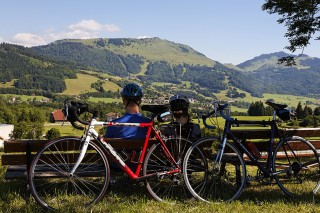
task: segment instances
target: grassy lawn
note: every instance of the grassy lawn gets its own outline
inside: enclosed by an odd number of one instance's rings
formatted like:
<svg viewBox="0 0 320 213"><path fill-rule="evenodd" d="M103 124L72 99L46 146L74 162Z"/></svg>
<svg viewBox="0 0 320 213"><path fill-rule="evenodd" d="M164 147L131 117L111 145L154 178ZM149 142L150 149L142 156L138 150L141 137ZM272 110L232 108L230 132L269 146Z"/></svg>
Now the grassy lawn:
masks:
<svg viewBox="0 0 320 213"><path fill-rule="evenodd" d="M98 78L93 76L82 74L77 74L78 79L66 79L65 81L67 88L62 94L67 95L77 95L88 92L95 92L96 90L91 88L91 84L97 81L98 79Z"/></svg>
<svg viewBox="0 0 320 213"><path fill-rule="evenodd" d="M54 128L58 129L60 132L61 136L80 136L84 133L82 132L84 131L78 130L74 128L68 123L61 125L63 124L57 124L59 123L54 124L50 123L46 123L44 127L44 133L46 133L49 129Z"/></svg>
<svg viewBox="0 0 320 213"><path fill-rule="evenodd" d="M62 94L67 95L77 95L82 94L88 92L96 92L96 90L92 88L91 89L91 84L96 82L100 79L99 78L95 76L83 74L77 74L78 79L67 79L65 80L67 88ZM102 87L106 90L117 91L122 88L117 85L114 83L110 81L105 81ZM101 74L101 76L108 78L111 76L105 74Z"/></svg>
<svg viewBox="0 0 320 213"><path fill-rule="evenodd" d="M0 85L1 88L13 88L14 87L14 83L16 79L11 80L10 82L2 83Z"/></svg>
<svg viewBox="0 0 320 213"><path fill-rule="evenodd" d="M315 197L314 201L307 200L303 197L292 199L286 197L275 184L267 186L257 182L253 182L247 186L238 200L227 203L207 203L196 201L178 201L174 204L164 203L157 202L148 197L144 184L133 184L121 176L117 176L117 182L112 185L102 201L97 204L90 209L82 209L76 206L68 206L68 200L65 200L66 207L59 212L149 212L197 212L201 213L206 212L234 212L238 213L247 212L320 212L319 197ZM0 166L0 198L1 212L46 212L46 210L41 209L31 197L29 204L25 200L26 189L25 180L14 180L8 181L3 179L6 167Z"/></svg>
<svg viewBox="0 0 320 213"><path fill-rule="evenodd" d="M13 97L20 98L22 102L23 101L24 101L36 99L38 101L42 100L43 98L44 100L49 99L43 96L29 96L25 95L9 94L2 94L0 95L6 98L11 97Z"/></svg>
<svg viewBox="0 0 320 213"><path fill-rule="evenodd" d="M258 101L264 102L269 99L274 99L275 103L287 104L289 108L293 108L292 107L296 108L299 102L300 101L303 106L305 106L307 101L314 103L315 104L309 104L308 106L314 109L317 105L316 104L320 105L320 100L318 99L306 97L290 95L272 94L263 94L264 97L262 98L253 97L248 93L238 89L238 91L246 94L246 97L242 99L241 98L237 98L237 100L241 101L245 101L250 103ZM227 100L231 98L226 98L227 96L226 97L227 90L226 90L216 94L217 98L223 100ZM243 109L232 107L232 111L238 111L242 113ZM248 109L244 109L245 112Z"/></svg>
<svg viewBox="0 0 320 213"><path fill-rule="evenodd" d="M237 213L248 212L267 212L320 212L320 194L312 198L302 195L301 197L293 198L286 197L276 184L266 185L254 180L247 185L239 198L234 201L226 203L206 203L194 200L178 201L174 203L163 203L152 200L149 196L144 183L133 183L121 174L117 172L111 171L111 176L117 181L112 184L110 188L102 201L98 203L89 209L80 208L76 205L72 206L68 205L68 199L64 201L65 207L59 212L140 212L188 212L192 213L197 212L201 213L206 212L233 212ZM22 179L18 180L4 180L4 174L7 167L0 165L0 198L1 212L46 212L31 198L29 203L25 202L26 188L26 181ZM71 135L81 135L82 131L75 130L69 125L54 125L52 124L45 127L47 129L54 127L60 130L62 136ZM255 177L257 172L256 168L251 166L247 166L248 175ZM256 119L262 120L270 117L248 117L238 117L243 120ZM3 154L3 150L0 150L0 158ZM223 123L222 118L218 118L219 122Z"/></svg>
<svg viewBox="0 0 320 213"><path fill-rule="evenodd" d="M107 103L118 102L122 102L122 99L118 98L120 99L110 98L102 98L94 97L90 97L88 100L91 102L96 102L94 103L103 102Z"/></svg>

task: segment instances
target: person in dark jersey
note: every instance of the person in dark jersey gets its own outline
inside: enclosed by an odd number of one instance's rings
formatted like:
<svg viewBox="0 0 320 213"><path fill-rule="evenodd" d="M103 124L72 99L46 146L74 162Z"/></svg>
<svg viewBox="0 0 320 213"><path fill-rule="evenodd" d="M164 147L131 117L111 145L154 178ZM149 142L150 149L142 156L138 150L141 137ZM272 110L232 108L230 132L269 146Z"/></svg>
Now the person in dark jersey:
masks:
<svg viewBox="0 0 320 213"><path fill-rule="evenodd" d="M188 97L181 95L177 94L172 96L169 98L170 110L172 112L173 118L172 122L170 124L166 124L162 126L161 131L166 137L181 137L194 141L200 138L201 136L201 130L199 124L192 123L189 112L190 103Z"/></svg>
<svg viewBox="0 0 320 213"><path fill-rule="evenodd" d="M173 124L177 125L177 131L179 135L181 129L181 136L188 139L193 140L195 140L201 137L201 130L199 125L192 122L189 113L190 102L187 96L177 94L172 96L171 96L169 100L170 108L173 114L173 118L174 118Z"/></svg>

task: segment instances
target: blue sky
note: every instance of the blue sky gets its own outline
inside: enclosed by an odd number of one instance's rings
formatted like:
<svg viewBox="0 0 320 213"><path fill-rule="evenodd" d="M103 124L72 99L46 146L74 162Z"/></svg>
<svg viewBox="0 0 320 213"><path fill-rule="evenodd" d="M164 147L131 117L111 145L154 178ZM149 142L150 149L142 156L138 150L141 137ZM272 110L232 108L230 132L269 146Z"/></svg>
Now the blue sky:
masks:
<svg viewBox="0 0 320 213"><path fill-rule="evenodd" d="M260 9L265 0L151 0L52 0L0 0L0 42L7 42L19 44L26 46L33 46L46 44L56 40L68 38L128 38L157 37L178 43L188 45L212 59L220 62L238 64L259 55L281 51L289 52L284 49L288 42L284 35L286 31L285 27L276 22L278 16L269 14ZM314 57L320 57L319 41L311 41L311 46L305 49L304 53Z"/></svg>

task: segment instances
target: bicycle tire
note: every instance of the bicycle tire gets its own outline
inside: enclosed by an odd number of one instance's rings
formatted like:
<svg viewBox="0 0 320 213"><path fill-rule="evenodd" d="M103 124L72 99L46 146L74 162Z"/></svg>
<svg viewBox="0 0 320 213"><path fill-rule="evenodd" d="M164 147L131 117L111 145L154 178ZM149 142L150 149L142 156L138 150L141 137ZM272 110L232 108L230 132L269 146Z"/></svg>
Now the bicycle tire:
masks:
<svg viewBox="0 0 320 213"><path fill-rule="evenodd" d="M184 201L192 198L191 194L186 187L183 179L182 170L181 172L169 175L159 175L153 178L149 178L145 181L147 190L151 196L153 198L158 201L164 201L169 202L175 200ZM148 152L145 159L143 169L143 176L156 173L168 172L176 168L172 163L165 155L160 143L152 146ZM174 158L178 165L182 166L183 158L188 148L192 146L192 142L186 139L182 138L172 138L165 141L168 149Z"/></svg>
<svg viewBox="0 0 320 213"><path fill-rule="evenodd" d="M275 179L278 185L285 194L293 197L302 196L306 199L308 195L313 196L313 190L317 187L320 176L320 169L319 156L313 145L308 141L301 137L294 136L288 138L282 139L276 147L274 152L273 161L273 171L275 174ZM304 151L299 151L295 150L295 146L299 144L299 149Z"/></svg>
<svg viewBox="0 0 320 213"><path fill-rule="evenodd" d="M199 140L188 150L185 156L183 164L183 169L184 179L187 187L193 196L198 200L206 202L225 202L234 200L239 197L245 185L246 175L246 166L241 154L233 144L226 142L224 153L221 158L221 164L217 165L217 154L222 146L219 138L213 137L208 137Z"/></svg>
<svg viewBox="0 0 320 213"><path fill-rule="evenodd" d="M29 169L29 183L32 195L38 204L47 209L54 210L71 207L80 208L85 208L94 204L101 200L105 194L110 180L110 171L108 161L105 154L95 141L90 141L87 151L81 163L73 175L72 177L69 174L80 153L81 147L83 143L80 138L74 137L64 137L48 142L35 156Z"/></svg>

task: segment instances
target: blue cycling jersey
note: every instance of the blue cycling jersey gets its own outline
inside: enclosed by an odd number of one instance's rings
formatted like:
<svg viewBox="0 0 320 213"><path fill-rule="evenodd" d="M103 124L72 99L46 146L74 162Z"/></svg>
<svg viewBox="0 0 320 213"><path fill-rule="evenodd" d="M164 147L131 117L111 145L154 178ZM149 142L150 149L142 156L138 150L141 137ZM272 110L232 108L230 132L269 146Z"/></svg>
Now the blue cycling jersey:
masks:
<svg viewBox="0 0 320 213"><path fill-rule="evenodd" d="M107 138L120 138L137 139L141 139L146 137L147 131L148 128L138 127L118 126L109 126L104 137ZM139 113L133 114L126 113L125 115L119 118L113 120L113 122L132 123L142 123L151 122L151 120L150 119L143 116Z"/></svg>

